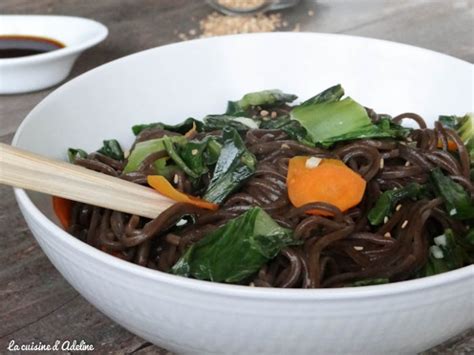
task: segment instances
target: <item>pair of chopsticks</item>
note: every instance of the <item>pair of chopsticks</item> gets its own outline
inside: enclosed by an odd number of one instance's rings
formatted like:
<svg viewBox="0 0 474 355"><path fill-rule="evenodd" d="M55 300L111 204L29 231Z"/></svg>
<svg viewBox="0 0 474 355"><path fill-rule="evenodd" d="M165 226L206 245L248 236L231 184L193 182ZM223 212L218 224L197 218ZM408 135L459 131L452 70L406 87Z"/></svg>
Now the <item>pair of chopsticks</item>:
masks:
<svg viewBox="0 0 474 355"><path fill-rule="evenodd" d="M149 188L65 162L53 160L15 147L0 143L0 184L31 190L97 206L154 219L163 211L171 206L174 202Z"/></svg>

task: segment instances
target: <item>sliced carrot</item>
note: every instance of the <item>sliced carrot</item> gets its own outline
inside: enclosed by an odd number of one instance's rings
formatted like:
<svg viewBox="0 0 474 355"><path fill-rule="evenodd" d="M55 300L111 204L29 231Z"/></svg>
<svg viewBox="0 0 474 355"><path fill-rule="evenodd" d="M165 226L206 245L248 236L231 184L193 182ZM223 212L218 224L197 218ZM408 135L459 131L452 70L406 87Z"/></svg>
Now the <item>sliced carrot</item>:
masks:
<svg viewBox="0 0 474 355"><path fill-rule="evenodd" d="M448 147L447 147L449 151L454 152L458 151L457 150L457 146L455 142L451 140L448 139L447 142ZM439 139L438 142L437 146L438 148L442 148L443 147L441 139Z"/></svg>
<svg viewBox="0 0 474 355"><path fill-rule="evenodd" d="M359 204L363 197L366 186L366 182L361 176L345 165L342 161L335 159L322 159L320 162L318 158L304 156L297 156L290 159L287 178L287 183L289 199L296 208L306 204L314 202L325 202L333 205L339 208L343 212ZM328 212L319 210L309 210L307 214L328 215L332 214Z"/></svg>
<svg viewBox="0 0 474 355"><path fill-rule="evenodd" d="M151 175L147 177L148 184L160 193L165 196L177 202L185 202L203 208L207 209L214 210L218 209L219 205L204 200L181 192L175 189L168 181L165 177L158 175Z"/></svg>
<svg viewBox="0 0 474 355"><path fill-rule="evenodd" d="M67 229L70 225L72 206L72 201L59 197L53 196L52 199L53 205L53 209L56 215L60 221L62 226Z"/></svg>

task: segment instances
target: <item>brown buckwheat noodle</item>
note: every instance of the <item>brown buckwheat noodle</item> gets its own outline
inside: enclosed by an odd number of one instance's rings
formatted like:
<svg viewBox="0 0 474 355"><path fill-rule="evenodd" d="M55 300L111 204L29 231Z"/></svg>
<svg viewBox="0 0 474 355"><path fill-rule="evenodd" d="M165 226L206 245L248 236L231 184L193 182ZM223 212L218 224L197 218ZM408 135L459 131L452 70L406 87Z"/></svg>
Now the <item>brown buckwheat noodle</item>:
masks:
<svg viewBox="0 0 474 355"><path fill-rule="evenodd" d="M387 278L393 281L409 279L426 262L428 255L428 238L430 231L451 228L456 232L465 233L466 227L460 222L449 217L440 206L442 202L439 198L404 201L384 224L374 228L368 223L367 214L382 191L402 187L411 182L426 183L431 169L439 167L468 191L474 192L473 184L469 177L470 163L468 152L456 132L438 123L430 130L421 116L413 113L404 113L392 119L395 123L407 118L413 120L420 126L410 134L406 141L368 139L336 144L330 151L307 146L290 139L282 130L253 129L247 132L245 138L246 147L259 159L254 175L215 212L178 202L153 220L79 203L73 205L70 233L86 243L122 259L153 269L168 271L188 247L212 231L254 206L261 206L277 223L294 231L294 236L302 244L284 248L277 257L264 265L248 283L260 287L306 288L337 287L366 278ZM297 208L293 207L288 198L286 180L289 159L298 155L309 155L324 158L339 158L367 181L366 195L358 206L344 213L334 206L324 203L313 203ZM167 156L165 150L148 156L134 173L123 173L124 164L97 152L76 160L77 165L140 184L146 185L146 176L153 173L153 161ZM176 133L155 128L145 130L138 135L135 143ZM187 193L192 192L191 184L185 174L176 174L174 181L176 188ZM194 222L176 232L169 231L184 216L193 216ZM331 212L332 217L305 214L305 211L315 209ZM448 152L448 140L456 143L459 159ZM375 112L368 110L369 115L374 122L379 119ZM206 134L219 135L219 130ZM209 184L210 176L206 176L205 180ZM204 133L198 133L196 137L202 137ZM408 145L407 141L417 143Z"/></svg>

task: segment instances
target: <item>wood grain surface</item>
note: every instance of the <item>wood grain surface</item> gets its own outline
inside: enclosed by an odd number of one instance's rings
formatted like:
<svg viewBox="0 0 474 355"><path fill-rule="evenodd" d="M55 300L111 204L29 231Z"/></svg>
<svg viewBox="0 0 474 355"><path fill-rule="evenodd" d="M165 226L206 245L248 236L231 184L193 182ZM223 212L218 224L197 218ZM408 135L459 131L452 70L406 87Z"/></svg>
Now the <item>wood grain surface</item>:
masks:
<svg viewBox="0 0 474 355"><path fill-rule="evenodd" d="M20 344L35 342L52 343L57 339L83 340L94 345L97 354L169 354L166 350L160 349L131 334L96 310L71 288L44 255L27 228L18 208L10 188L0 185L0 354L6 353L8 344L13 339ZM441 1L413 0L306 0L297 7L282 13L283 19L289 23L285 29L292 30L296 25L303 31L313 31L352 34L402 42L431 49L474 62L474 0L445 0ZM201 0L0 0L0 14L50 14L84 16L100 21L109 28L110 33L106 41L83 54L77 63L69 79L97 66L128 54L165 44L180 41L179 34L199 29L199 21L210 13L211 9ZM21 95L0 96L0 142L9 143L22 120L32 108L55 88L34 93ZM474 354L474 331L472 329L428 351L424 354ZM308 11L314 12L314 16L309 16Z"/></svg>

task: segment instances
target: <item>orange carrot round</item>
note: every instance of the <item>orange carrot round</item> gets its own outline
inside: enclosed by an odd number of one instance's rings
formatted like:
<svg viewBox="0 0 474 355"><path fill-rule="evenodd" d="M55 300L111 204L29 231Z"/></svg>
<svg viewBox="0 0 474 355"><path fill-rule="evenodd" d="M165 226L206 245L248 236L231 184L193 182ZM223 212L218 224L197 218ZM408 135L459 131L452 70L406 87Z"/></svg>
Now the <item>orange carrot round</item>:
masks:
<svg viewBox="0 0 474 355"><path fill-rule="evenodd" d="M218 205L190 195L181 192L175 189L168 181L165 177L158 175L151 175L147 177L148 184L160 193L165 196L177 202L184 202L203 208L207 209L214 210L218 209Z"/></svg>
<svg viewBox="0 0 474 355"><path fill-rule="evenodd" d="M70 200L59 197L53 196L52 199L53 205L53 209L61 224L66 230L70 225L72 205L72 201Z"/></svg>
<svg viewBox="0 0 474 355"><path fill-rule="evenodd" d="M339 208L343 212L359 204L363 197L366 186L366 182L361 176L345 165L342 161L335 159L321 159L313 157L303 156L297 156L290 159L289 164L287 178L288 195L291 202L296 208L306 204L314 202L325 202L333 205ZM306 211L308 214L331 215L328 212L317 210Z"/></svg>
<svg viewBox="0 0 474 355"><path fill-rule="evenodd" d="M457 151L457 147L456 143L452 140L448 139L447 142L447 147L448 151L452 152L456 152ZM441 139L438 139L437 148L442 148L443 146Z"/></svg>

